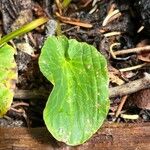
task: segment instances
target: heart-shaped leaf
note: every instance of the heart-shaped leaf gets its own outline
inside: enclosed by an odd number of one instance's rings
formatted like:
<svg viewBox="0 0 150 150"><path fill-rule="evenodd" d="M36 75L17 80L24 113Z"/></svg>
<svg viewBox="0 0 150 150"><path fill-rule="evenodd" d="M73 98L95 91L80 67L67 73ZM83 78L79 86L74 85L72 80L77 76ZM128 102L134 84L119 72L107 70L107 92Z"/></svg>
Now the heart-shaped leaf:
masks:
<svg viewBox="0 0 150 150"><path fill-rule="evenodd" d="M0 48L0 117L1 117L7 112L11 105L13 98L14 94L13 89L14 91L16 81L17 79L17 75L16 64L14 60L14 56L15 50L10 46L6 44L1 47Z"/></svg>
<svg viewBox="0 0 150 150"><path fill-rule="evenodd" d="M57 140L62 141L70 145L77 145L81 144L91 137L99 128L102 124L107 115L109 107L108 90L108 74L106 62L105 58L92 46L91 46L86 43L81 43L73 39L68 40L65 36L56 37L52 36L47 39L42 49L41 54L39 60L40 69L46 78L53 83L54 87L48 99L44 112L44 118L46 125L48 129L51 133Z"/></svg>

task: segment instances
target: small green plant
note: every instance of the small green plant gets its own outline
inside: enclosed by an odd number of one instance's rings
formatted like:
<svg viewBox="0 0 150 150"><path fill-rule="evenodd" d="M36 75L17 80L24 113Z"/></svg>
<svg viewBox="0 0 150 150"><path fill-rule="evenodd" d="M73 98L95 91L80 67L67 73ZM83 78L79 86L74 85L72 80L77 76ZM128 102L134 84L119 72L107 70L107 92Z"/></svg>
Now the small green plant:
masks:
<svg viewBox="0 0 150 150"><path fill-rule="evenodd" d="M54 86L54 87L49 97L43 114L45 123L48 129L55 138L59 141L64 142L69 145L78 145L83 143L87 140L99 129L106 117L109 109L108 78L108 74L106 60L94 47L86 43L82 43L77 41L73 39L68 39L64 36L59 36L57 37L53 36L48 38L45 42L40 55L39 62L40 70L44 75ZM8 111L12 102L14 93L15 83L17 79L17 70L16 64L14 58L15 50L10 46L5 43L15 37L21 35L30 31L40 25L46 22L48 20L45 18L36 20L5 36L0 40L0 118Z"/></svg>
<svg viewBox="0 0 150 150"><path fill-rule="evenodd" d="M82 43L77 41L73 39L68 40L65 36L61 36L57 37L53 36L48 38L45 42L40 55L39 62L40 70L44 75L54 86L54 87L48 99L46 106L44 110L44 120L47 127L51 134L59 141L65 142L69 145L78 145L83 143L87 140L99 129L106 117L109 109L109 104L108 83L109 83L107 67L106 60L94 47L86 43Z"/></svg>
<svg viewBox="0 0 150 150"><path fill-rule="evenodd" d="M47 22L48 20L48 18L41 17L41 18L35 20L30 23L29 23L14 31L8 34L1 39L0 40L0 46L2 46L2 44L6 43L14 38L18 36L20 36L30 31L43 24Z"/></svg>
<svg viewBox="0 0 150 150"><path fill-rule="evenodd" d="M16 37L24 34L30 31L46 22L47 22L48 19L46 18L39 18L26 25L25 25L18 29L3 37L0 41L0 117L4 117L3 116L10 108L11 104L13 100L15 86L17 79L17 66L14 58L15 50L15 49L7 44L6 43L10 40Z"/></svg>

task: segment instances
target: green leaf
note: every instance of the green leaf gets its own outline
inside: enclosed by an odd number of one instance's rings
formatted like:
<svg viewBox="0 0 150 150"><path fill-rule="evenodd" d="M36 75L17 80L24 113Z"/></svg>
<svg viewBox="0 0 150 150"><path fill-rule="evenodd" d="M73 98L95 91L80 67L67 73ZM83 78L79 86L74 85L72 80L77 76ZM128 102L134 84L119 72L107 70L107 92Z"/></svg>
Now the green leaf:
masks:
<svg viewBox="0 0 150 150"><path fill-rule="evenodd" d="M107 66L105 58L92 46L91 46L86 43L81 43L73 39L68 40L65 36L56 37L52 36L47 39L42 49L41 54L39 60L40 70L48 80L52 82L54 86L52 91L48 99L46 106L44 110L44 120L46 125L48 129L51 133L57 140L62 141L70 145L78 145L83 143L87 140L99 129L106 117L108 112L109 106L108 85L109 81L108 76Z"/></svg>
<svg viewBox="0 0 150 150"><path fill-rule="evenodd" d="M15 85L17 78L16 64L14 60L14 56L15 50L10 46L6 44L1 47L0 48L0 117L1 117L7 112L11 105L13 98L14 93L13 91L15 87Z"/></svg>
<svg viewBox="0 0 150 150"><path fill-rule="evenodd" d="M41 18L35 20L23 26L16 30L11 32L11 33L8 34L3 37L2 38L1 40L0 38L0 45L3 45L5 43L18 36L20 36L30 31L43 24L47 22L48 20L48 18L41 17Z"/></svg>

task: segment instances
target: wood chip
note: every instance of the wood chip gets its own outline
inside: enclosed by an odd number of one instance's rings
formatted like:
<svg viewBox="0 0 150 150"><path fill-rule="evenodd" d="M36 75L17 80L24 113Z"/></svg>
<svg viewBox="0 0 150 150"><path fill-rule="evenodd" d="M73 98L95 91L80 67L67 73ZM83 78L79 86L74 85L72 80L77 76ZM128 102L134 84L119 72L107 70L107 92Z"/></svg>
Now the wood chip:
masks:
<svg viewBox="0 0 150 150"><path fill-rule="evenodd" d="M133 105L134 105L142 109L146 109L150 110L150 89L146 89L142 90L131 95L129 99L129 101L132 101Z"/></svg>

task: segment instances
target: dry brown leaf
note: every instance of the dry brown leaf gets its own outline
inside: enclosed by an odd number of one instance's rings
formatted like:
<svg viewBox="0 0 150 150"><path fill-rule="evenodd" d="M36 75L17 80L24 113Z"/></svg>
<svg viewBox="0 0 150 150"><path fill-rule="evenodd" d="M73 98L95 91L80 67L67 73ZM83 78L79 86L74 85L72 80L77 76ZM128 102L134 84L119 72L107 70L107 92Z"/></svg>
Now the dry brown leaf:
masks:
<svg viewBox="0 0 150 150"><path fill-rule="evenodd" d="M121 79L116 75L112 72L109 72L109 76L110 80L112 83L117 83L115 84L120 85L124 84L124 81Z"/></svg>
<svg viewBox="0 0 150 150"><path fill-rule="evenodd" d="M120 85L124 84L124 81L121 79L119 77L120 72L115 68L110 65L108 66L109 72L109 76L110 82L115 83L118 85Z"/></svg>
<svg viewBox="0 0 150 150"><path fill-rule="evenodd" d="M138 59L143 61L146 62L150 62L150 53L146 52L148 53L144 52L146 53L142 53L137 56Z"/></svg>

